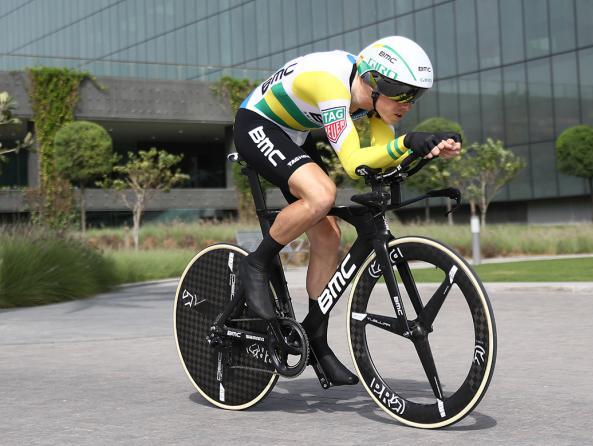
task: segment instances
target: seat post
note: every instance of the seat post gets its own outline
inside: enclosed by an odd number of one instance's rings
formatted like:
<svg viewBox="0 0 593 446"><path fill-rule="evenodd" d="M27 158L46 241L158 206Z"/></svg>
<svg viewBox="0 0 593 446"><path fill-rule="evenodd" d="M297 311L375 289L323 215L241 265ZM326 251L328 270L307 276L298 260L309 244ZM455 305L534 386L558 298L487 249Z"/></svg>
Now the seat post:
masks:
<svg viewBox="0 0 593 446"><path fill-rule="evenodd" d="M257 173L250 166L244 166L241 170L242 173L247 176L255 206L256 212L262 232L264 235L268 234L271 226L269 219L267 217L267 213L268 209L265 200L265 196Z"/></svg>
<svg viewBox="0 0 593 446"><path fill-rule="evenodd" d="M248 166L244 166L241 170L242 173L247 176L254 202L257 213L258 212L267 210L267 208L263 191L259 178L257 174L252 168Z"/></svg>

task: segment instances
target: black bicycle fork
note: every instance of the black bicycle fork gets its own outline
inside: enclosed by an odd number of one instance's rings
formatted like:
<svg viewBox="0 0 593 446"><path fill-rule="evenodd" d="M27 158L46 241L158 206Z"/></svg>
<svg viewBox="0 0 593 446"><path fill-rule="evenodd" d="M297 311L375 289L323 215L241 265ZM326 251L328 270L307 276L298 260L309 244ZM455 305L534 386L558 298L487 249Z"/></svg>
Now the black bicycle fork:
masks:
<svg viewBox="0 0 593 446"><path fill-rule="evenodd" d="M428 339L428 335L432 330L431 326L426 327L418 317L415 321L408 321L396 277L391 264L395 263L414 309L419 316L423 313L423 306L408 263L402 260L393 260L389 254L388 243L392 236L386 227L385 231L380 231L373 241L373 246L381 266L385 282L394 310L395 318L380 318L375 315L375 319L382 319L389 324L392 332L409 339L413 342L415 348L434 394L438 401L442 402L443 398L442 388Z"/></svg>

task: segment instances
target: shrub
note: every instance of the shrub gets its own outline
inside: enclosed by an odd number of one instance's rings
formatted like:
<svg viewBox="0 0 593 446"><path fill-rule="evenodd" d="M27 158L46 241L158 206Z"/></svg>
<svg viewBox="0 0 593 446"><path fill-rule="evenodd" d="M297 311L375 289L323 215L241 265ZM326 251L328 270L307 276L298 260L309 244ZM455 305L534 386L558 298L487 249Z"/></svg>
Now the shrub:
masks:
<svg viewBox="0 0 593 446"><path fill-rule="evenodd" d="M115 281L114 263L103 257L100 253L82 242L68 238L58 237L53 233L47 232L43 233L28 231L28 233L18 232L0 234L0 307L13 307L46 304L90 296L107 290Z"/></svg>

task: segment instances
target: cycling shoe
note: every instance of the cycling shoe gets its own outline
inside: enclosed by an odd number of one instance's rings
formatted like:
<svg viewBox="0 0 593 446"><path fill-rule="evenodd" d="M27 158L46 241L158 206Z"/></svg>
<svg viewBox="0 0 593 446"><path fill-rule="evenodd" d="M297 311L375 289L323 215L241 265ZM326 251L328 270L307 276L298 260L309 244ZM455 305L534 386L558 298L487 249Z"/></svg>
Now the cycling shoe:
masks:
<svg viewBox="0 0 593 446"><path fill-rule="evenodd" d="M342 364L329 347L324 352L322 356L318 355L311 343L311 348L315 354L315 355L325 374L330 382L333 386L350 385L358 384L359 380L358 376L351 372L347 367Z"/></svg>
<svg viewBox="0 0 593 446"><path fill-rule="evenodd" d="M330 348L327 342L327 334L329 319L328 315L322 314L316 301L309 299L309 312L301 324L305 330L309 339L310 348L326 375L331 384L335 386L344 385L356 385L359 381L358 377L342 364Z"/></svg>
<svg viewBox="0 0 593 446"><path fill-rule="evenodd" d="M247 305L256 315L265 320L270 320L276 318L276 314L273 303L270 296L269 280L267 270L252 262L251 262L249 256L239 264L239 274L242 281L242 285Z"/></svg>

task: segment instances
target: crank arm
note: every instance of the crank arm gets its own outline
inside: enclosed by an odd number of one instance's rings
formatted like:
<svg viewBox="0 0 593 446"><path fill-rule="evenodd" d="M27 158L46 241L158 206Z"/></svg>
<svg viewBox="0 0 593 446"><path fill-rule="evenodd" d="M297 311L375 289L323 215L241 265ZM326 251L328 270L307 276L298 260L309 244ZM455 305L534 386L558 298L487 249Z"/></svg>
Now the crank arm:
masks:
<svg viewBox="0 0 593 446"><path fill-rule="evenodd" d="M301 354L301 349L296 347L292 346L286 342L282 333L277 319L275 319L268 321L269 326L272 330L273 335L278 343L278 346L282 352L282 353L287 354L297 355Z"/></svg>
<svg viewBox="0 0 593 446"><path fill-rule="evenodd" d="M315 372L320 383L323 389L327 389L331 387L331 383L327 377L316 356L313 350L314 349L310 349L310 357L309 355L310 364Z"/></svg>

